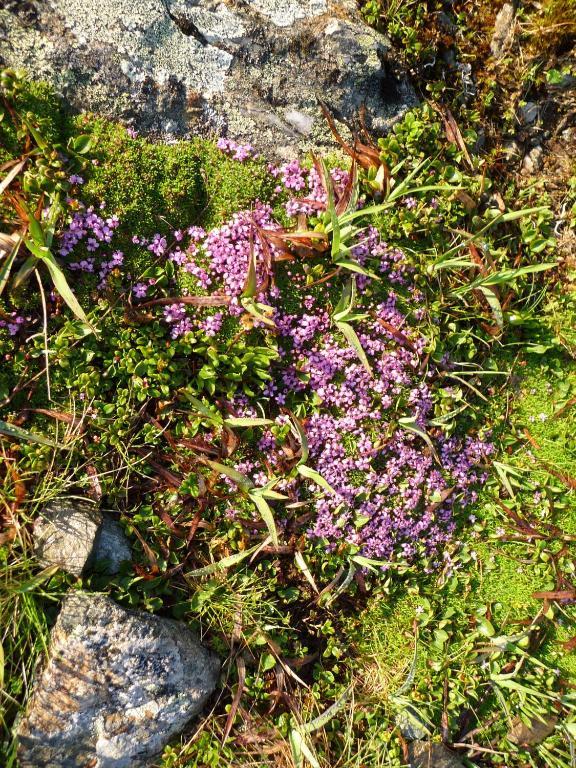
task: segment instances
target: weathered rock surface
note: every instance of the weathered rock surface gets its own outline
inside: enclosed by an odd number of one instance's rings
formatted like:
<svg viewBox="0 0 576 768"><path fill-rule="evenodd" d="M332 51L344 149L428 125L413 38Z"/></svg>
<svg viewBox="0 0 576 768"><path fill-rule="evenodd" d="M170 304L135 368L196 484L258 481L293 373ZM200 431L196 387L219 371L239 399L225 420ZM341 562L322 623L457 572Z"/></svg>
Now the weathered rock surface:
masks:
<svg viewBox="0 0 576 768"><path fill-rule="evenodd" d="M411 768L464 768L463 764L456 755L443 745L424 741L415 741L409 744L409 758Z"/></svg>
<svg viewBox="0 0 576 768"><path fill-rule="evenodd" d="M43 565L57 565L64 570L76 576L81 576L89 567L99 564L109 573L115 573L119 570L121 563L131 559L130 547L120 525L111 518L101 513L93 503L79 499L58 499L49 503L41 512L34 524L34 542L36 555Z"/></svg>
<svg viewBox="0 0 576 768"><path fill-rule="evenodd" d="M315 148L332 144L316 101L319 95L340 120L356 125L361 107L366 106L368 126L380 131L417 100L409 85L392 77L385 64L390 42L362 22L354 0L102 0L92 3L81 0L29 0L23 3L8 1L0 15L0 59L11 66L26 68L34 77L51 80L73 105L125 120L138 129L162 135L217 134L248 142L271 156L287 156L299 149Z"/></svg>
<svg viewBox="0 0 576 768"><path fill-rule="evenodd" d="M532 174L538 171L542 168L544 160L544 151L541 145L537 145L530 150L525 156L522 163L522 170L527 174Z"/></svg>
<svg viewBox="0 0 576 768"><path fill-rule="evenodd" d="M501 58L505 52L511 40L514 23L515 13L514 5L511 3L505 3L497 14L495 22L495 27L492 39L490 45L492 55L496 58Z"/></svg>
<svg viewBox="0 0 576 768"><path fill-rule="evenodd" d="M163 748L203 707L215 687L219 672L219 660L199 643L184 624L140 612L125 610L103 595L75 592L66 597L51 636L49 660L42 674L38 676L27 712L18 727L20 767L25 768L138 768L149 765Z"/></svg>

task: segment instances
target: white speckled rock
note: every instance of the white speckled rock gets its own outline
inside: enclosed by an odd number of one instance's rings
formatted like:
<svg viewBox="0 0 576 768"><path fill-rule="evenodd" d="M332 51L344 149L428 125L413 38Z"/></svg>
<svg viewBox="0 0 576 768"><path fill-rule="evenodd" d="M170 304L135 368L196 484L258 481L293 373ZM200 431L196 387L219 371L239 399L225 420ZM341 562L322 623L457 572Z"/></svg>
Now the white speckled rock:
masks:
<svg viewBox="0 0 576 768"><path fill-rule="evenodd" d="M42 673L37 676L31 701L18 727L20 768L143 768L150 765L171 739L182 731L188 722L199 713L216 686L220 667L218 659L199 642L184 624L145 613L123 609L105 596L74 591L66 597L51 636L49 659Z"/></svg>
<svg viewBox="0 0 576 768"><path fill-rule="evenodd" d="M226 135L251 144L270 157L291 157L299 151L334 146L316 99L320 95L342 124L358 126L359 110L366 106L368 126L377 132L384 130L417 100L406 79L396 79L388 69L389 41L364 23L353 0L246 0L241 3L230 0L54 0L28 0L23 5L15 0L5 0L0 9L0 60L53 82L75 107L89 109L124 120L140 130L162 136L195 133Z"/></svg>

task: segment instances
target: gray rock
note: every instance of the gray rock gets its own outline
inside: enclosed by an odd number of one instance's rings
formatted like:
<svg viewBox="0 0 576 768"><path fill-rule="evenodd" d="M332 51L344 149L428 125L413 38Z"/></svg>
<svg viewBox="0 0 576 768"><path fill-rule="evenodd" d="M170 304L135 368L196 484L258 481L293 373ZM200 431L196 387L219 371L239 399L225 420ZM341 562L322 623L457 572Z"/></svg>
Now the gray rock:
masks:
<svg viewBox="0 0 576 768"><path fill-rule="evenodd" d="M442 744L440 744L424 741L414 741L408 745L410 768L464 768L464 765L454 753Z"/></svg>
<svg viewBox="0 0 576 768"><path fill-rule="evenodd" d="M505 3L497 14L495 22L495 27L492 39L490 45L492 55L496 58L501 58L509 44L513 27L515 13L513 4L509 3Z"/></svg>
<svg viewBox="0 0 576 768"><path fill-rule="evenodd" d="M538 118L540 113L540 109L539 105L534 102L528 102L520 108L520 112L521 118L523 123L528 125L534 123Z"/></svg>
<svg viewBox="0 0 576 768"><path fill-rule="evenodd" d="M117 521L105 514L102 517L102 522L95 541L91 564L97 565L108 573L113 574L118 572L122 563L126 562L131 560L131 551L130 546L122 528Z"/></svg>
<svg viewBox="0 0 576 768"><path fill-rule="evenodd" d="M191 719L199 713L216 686L220 666L217 658L201 645L184 624L141 612L125 610L105 596L74 591L66 597L51 636L48 662L42 673L37 675L31 700L18 728L20 768L142 768L150 765L168 742L181 731Z"/></svg>
<svg viewBox="0 0 576 768"><path fill-rule="evenodd" d="M366 107L368 127L381 132L418 100L406 79L396 81L384 63L391 49L388 39L363 23L354 0L247 0L241 3L218 0L102 0L96 3L83 0L27 0L34 13L25 13L17 2L0 8L0 59L10 66L26 68L33 77L47 79L77 108L89 109L127 122L138 130L166 137L167 132L177 136L195 133L226 135L247 142L270 156L285 157L296 151L334 146L316 99L319 94L342 123L357 126L360 109Z"/></svg>
<svg viewBox="0 0 576 768"><path fill-rule="evenodd" d="M121 563L131 559L130 548L122 529L117 522L100 512L95 505L86 500L78 499L56 499L48 504L40 513L34 524L34 543L36 556L43 565L57 565L64 570L79 577L91 567L98 564L109 573L115 573L119 570Z"/></svg>
<svg viewBox="0 0 576 768"><path fill-rule="evenodd" d="M540 170L543 164L544 154L542 146L538 145L529 151L524 158L522 164L522 169L524 173L531 174Z"/></svg>

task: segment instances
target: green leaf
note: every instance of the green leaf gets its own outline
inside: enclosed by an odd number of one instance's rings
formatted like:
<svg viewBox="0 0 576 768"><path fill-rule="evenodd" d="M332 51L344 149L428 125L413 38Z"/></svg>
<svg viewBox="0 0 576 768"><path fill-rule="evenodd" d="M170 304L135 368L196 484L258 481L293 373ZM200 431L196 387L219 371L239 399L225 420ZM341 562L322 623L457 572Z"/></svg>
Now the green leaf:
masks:
<svg viewBox="0 0 576 768"><path fill-rule="evenodd" d="M223 420L220 414L211 410L200 400L185 390L182 393L185 399L192 403L197 411L209 421L218 425L222 425Z"/></svg>
<svg viewBox="0 0 576 768"><path fill-rule="evenodd" d="M297 566L302 572L314 591L319 594L319 590L314 579L307 563L304 557L300 551L296 551L295 556L295 562Z"/></svg>
<svg viewBox="0 0 576 768"><path fill-rule="evenodd" d="M32 123L27 116L21 114L20 117L22 121L34 139L39 148L45 150L49 148L47 142L44 138L40 132Z"/></svg>
<svg viewBox="0 0 576 768"><path fill-rule="evenodd" d="M362 566L378 566L391 565L391 561L384 561L363 556L359 555L353 555L350 559L354 562Z"/></svg>
<svg viewBox="0 0 576 768"><path fill-rule="evenodd" d="M495 630L491 622L487 618L483 618L478 621L477 629L480 633L487 637L493 637L495 634Z"/></svg>
<svg viewBox="0 0 576 768"><path fill-rule="evenodd" d="M10 424L4 421L0 420L0 433L10 437L25 441L49 446L54 447L63 448L65 447L41 435L27 431L15 425Z"/></svg>
<svg viewBox="0 0 576 768"><path fill-rule="evenodd" d="M353 260L339 259L334 261L335 265L353 272L367 276L375 280L381 281L381 279L377 274L365 268L355 261Z"/></svg>
<svg viewBox="0 0 576 768"><path fill-rule="evenodd" d="M243 308L261 322L275 329L276 325L269 315L273 312L273 308L264 304L256 302L251 297L244 297L240 300Z"/></svg>
<svg viewBox="0 0 576 768"><path fill-rule="evenodd" d="M318 485L332 494L336 495L336 491L332 487L318 472L304 464L299 464L296 468L299 474L307 479L311 480Z"/></svg>
<svg viewBox="0 0 576 768"><path fill-rule="evenodd" d="M523 476L514 466L497 461L493 461L493 465L504 487L512 499L515 499L515 494L511 484L510 477L516 478L522 480ZM522 487L521 483L517 483L515 484Z"/></svg>
<svg viewBox="0 0 576 768"><path fill-rule="evenodd" d="M335 321L345 321L354 306L356 298L356 284L354 276L351 276L349 280L344 284L342 293L332 315L332 319Z"/></svg>
<svg viewBox="0 0 576 768"><path fill-rule="evenodd" d="M363 365L371 377L373 377L373 373L367 357L363 349L355 330L349 323L341 322L336 322L337 327L345 337L348 342L356 352Z"/></svg>
<svg viewBox="0 0 576 768"><path fill-rule="evenodd" d="M19 583L19 584L10 590L16 594L22 594L30 592L36 589L36 588L56 574L59 569L59 565L51 565L43 570L35 576L27 581Z"/></svg>
<svg viewBox="0 0 576 768"><path fill-rule="evenodd" d="M417 424L414 418L410 417L399 418L398 422L403 428L421 437L426 443L430 449L436 461L440 464L440 459L433 444L431 439L426 431Z"/></svg>
<svg viewBox="0 0 576 768"><path fill-rule="evenodd" d="M11 250L6 256L0 267L0 296L5 289L8 282L11 270L22 242L23 242L23 235L20 235L18 239L15 242Z"/></svg>
<svg viewBox="0 0 576 768"><path fill-rule="evenodd" d="M266 486L258 490L261 492L259 494L264 498L274 500L285 500L290 498L284 494L278 492L270 489ZM278 482L275 479L274 482Z"/></svg>
<svg viewBox="0 0 576 768"><path fill-rule="evenodd" d="M270 653L266 653L261 656L260 661L260 668L263 673L272 669L276 666L277 662L275 656Z"/></svg>
<svg viewBox="0 0 576 768"><path fill-rule="evenodd" d="M302 737L296 731L292 730L288 733L288 738L291 749L294 768L304 768L304 764L303 755L301 747Z"/></svg>
<svg viewBox="0 0 576 768"><path fill-rule="evenodd" d="M42 260L48 269L54 285L58 292L77 318L91 328L94 333L97 333L96 328L91 324L71 289L61 269L52 254L49 252Z"/></svg>
<svg viewBox="0 0 576 768"><path fill-rule="evenodd" d="M301 455L298 464L305 464L309 456L309 447L306 433L302 427L298 418L291 412L289 412L292 423L292 430L298 438L301 446Z"/></svg>
<svg viewBox="0 0 576 768"><path fill-rule="evenodd" d="M248 494L250 499L257 508L268 530L274 546L279 546L278 536L273 513L270 507L261 494L257 491L253 491Z"/></svg>
<svg viewBox="0 0 576 768"><path fill-rule="evenodd" d="M39 246L46 246L44 231L40 222L35 217L23 201L22 204L26 211L28 219L28 230L31 238L34 243Z"/></svg>
<svg viewBox="0 0 576 768"><path fill-rule="evenodd" d="M84 154L88 152L92 145L92 137L86 134L75 136L72 141L72 147L73 151L79 154Z"/></svg>
<svg viewBox="0 0 576 768"><path fill-rule="evenodd" d="M520 277L530 274L542 272L557 267L557 262L551 262L525 266L520 268L502 270L486 276L476 278L466 285L453 290L451 295L462 296L476 289L480 289L484 286L502 285L506 285Z"/></svg>
<svg viewBox="0 0 576 768"><path fill-rule="evenodd" d="M492 311L496 323L501 330L503 330L504 320L502 307L496 293L490 288L484 285L483 285L478 288L484 295Z"/></svg>
<svg viewBox="0 0 576 768"><path fill-rule="evenodd" d="M249 477L226 465L208 459L204 459L204 462L213 469L233 480L241 489L246 491L249 489L254 487L254 484Z"/></svg>
<svg viewBox="0 0 576 768"><path fill-rule="evenodd" d="M36 267L39 261L36 256L30 255L24 262L16 274L12 282L12 289L16 290L22 286L28 279Z"/></svg>
<svg viewBox="0 0 576 768"><path fill-rule="evenodd" d="M353 689L353 685L349 685L333 704L328 707L325 711L312 720L299 726L300 730L305 733L311 733L321 728L325 727L332 718L343 708Z"/></svg>
<svg viewBox="0 0 576 768"><path fill-rule="evenodd" d="M275 421L265 418L236 417L229 417L224 419L224 423L231 427L247 427L262 426L273 425Z"/></svg>
<svg viewBox="0 0 576 768"><path fill-rule="evenodd" d="M295 728L289 732L289 740L292 750L292 755L294 759L295 768L304 768L303 756L313 768L321 768L317 758L310 747L307 744L303 736Z"/></svg>
<svg viewBox="0 0 576 768"><path fill-rule="evenodd" d="M238 564L250 556L259 549L263 545L260 543L251 548L242 552L236 553L226 557L217 562L213 563L209 565L192 571L185 574L186 578L195 578L212 574L221 571Z"/></svg>
<svg viewBox="0 0 576 768"><path fill-rule="evenodd" d="M240 298L252 298L256 295L257 289L257 283L256 262L253 242L251 240L247 275L244 287Z"/></svg>

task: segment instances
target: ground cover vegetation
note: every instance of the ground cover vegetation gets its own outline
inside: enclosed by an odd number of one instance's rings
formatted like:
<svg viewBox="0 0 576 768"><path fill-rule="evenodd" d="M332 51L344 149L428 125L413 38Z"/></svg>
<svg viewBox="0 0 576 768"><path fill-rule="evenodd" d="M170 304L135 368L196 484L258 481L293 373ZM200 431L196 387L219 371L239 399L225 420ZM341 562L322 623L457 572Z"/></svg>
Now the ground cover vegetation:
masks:
<svg viewBox="0 0 576 768"><path fill-rule="evenodd" d="M516 179L499 160L495 131L482 150L480 113L462 99L464 81L421 79L433 99L406 114L385 139L346 142L335 133L335 156L276 165L228 139L162 145L92 116L69 116L48 88L2 72L0 296L2 496L2 747L7 765L16 765L11 729L64 592L72 586L105 591L122 604L185 620L224 658L223 690L202 722L164 753L161 766L407 766L413 738L447 745L465 765L570 766L574 759L574 488L573 426L576 381L572 265L557 249L559 201L564 207L562 227L569 228L571 195ZM34 563L30 526L44 502L61 495L89 495L118 516L132 543L134 562L113 578L98 572L81 581ZM416 73L430 50L430 4L369 4L364 10L402 39ZM550 4L526 21L536 25Z"/></svg>

